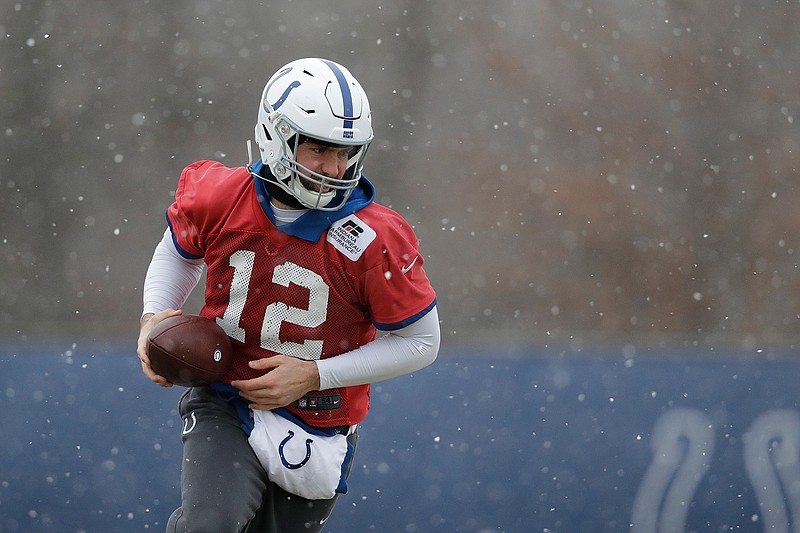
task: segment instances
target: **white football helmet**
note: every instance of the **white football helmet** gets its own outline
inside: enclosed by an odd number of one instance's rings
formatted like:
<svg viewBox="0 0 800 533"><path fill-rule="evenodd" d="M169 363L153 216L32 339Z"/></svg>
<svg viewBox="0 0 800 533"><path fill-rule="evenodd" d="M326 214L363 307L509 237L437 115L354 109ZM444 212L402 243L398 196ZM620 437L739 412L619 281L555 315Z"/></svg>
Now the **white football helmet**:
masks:
<svg viewBox="0 0 800 533"><path fill-rule="evenodd" d="M277 71L264 86L255 129L255 139L261 155L261 159L271 175L261 176L292 196L304 207L329 211L340 209L351 195L361 176L365 154L373 138L370 109L367 95L359 83L346 68L330 60L315 58L307 58L292 61ZM331 177L314 172L298 163L296 157L299 144L309 139L313 142L329 145L352 147L343 178ZM312 190L303 185L303 180L314 185L320 190Z"/></svg>

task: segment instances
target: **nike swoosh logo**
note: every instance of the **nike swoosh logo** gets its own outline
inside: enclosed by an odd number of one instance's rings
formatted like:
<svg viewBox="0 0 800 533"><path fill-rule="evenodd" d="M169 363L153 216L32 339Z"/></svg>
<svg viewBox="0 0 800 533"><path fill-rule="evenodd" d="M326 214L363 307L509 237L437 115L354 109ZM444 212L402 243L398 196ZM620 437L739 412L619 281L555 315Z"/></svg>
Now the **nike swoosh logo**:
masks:
<svg viewBox="0 0 800 533"><path fill-rule="evenodd" d="M419 257L420 256L416 256L412 262L407 266L405 266L401 267L401 272L404 274L408 272L414 265Z"/></svg>

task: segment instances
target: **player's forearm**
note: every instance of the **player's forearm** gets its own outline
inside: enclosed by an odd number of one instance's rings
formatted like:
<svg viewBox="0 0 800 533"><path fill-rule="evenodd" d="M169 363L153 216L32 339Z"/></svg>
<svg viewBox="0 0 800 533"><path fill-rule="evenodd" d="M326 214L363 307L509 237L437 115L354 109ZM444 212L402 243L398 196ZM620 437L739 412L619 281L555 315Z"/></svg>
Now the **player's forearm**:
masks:
<svg viewBox="0 0 800 533"><path fill-rule="evenodd" d="M179 309L197 284L202 274L203 268L202 260L190 260L183 257L176 251L172 240L169 228L156 247L144 281L143 298L143 316L149 313L154 313L168 309Z"/></svg>
<svg viewBox="0 0 800 533"><path fill-rule="evenodd" d="M338 387L357 385L385 380L419 370L432 363L437 357L440 341L440 335L437 311L435 307L415 323L377 339L373 342L352 351L333 357L316 361L319 373L321 390Z"/></svg>

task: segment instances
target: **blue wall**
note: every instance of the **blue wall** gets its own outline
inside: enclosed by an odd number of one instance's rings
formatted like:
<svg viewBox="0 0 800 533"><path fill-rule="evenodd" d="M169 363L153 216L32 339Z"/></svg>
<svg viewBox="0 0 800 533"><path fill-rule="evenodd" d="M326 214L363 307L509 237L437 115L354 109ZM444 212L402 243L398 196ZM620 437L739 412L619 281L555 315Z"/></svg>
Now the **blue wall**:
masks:
<svg viewBox="0 0 800 533"><path fill-rule="evenodd" d="M797 387L799 365L793 362L667 354L626 361L619 357L550 358L533 354L521 359L445 355L422 372L373 386L372 412L361 428L361 439L347 495L342 496L326 532L528 532L787 531L800 527L800 486L800 422ZM68 532L163 531L164 522L178 501L181 426L175 408L181 389L159 389L141 375L132 346L80 346L63 348L0 347L0 408L2 464L0 471L0 532Z"/></svg>

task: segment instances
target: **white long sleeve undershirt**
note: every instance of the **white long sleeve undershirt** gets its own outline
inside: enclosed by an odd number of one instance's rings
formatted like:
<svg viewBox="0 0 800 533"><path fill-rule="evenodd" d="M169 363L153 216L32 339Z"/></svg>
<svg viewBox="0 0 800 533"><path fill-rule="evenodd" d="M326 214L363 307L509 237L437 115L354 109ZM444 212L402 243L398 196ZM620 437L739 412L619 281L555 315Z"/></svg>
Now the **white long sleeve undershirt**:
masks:
<svg viewBox="0 0 800 533"><path fill-rule="evenodd" d="M165 232L162 239L156 247L144 281L143 294L143 315L149 313L155 313L168 309L177 309L181 308L201 277L204 267L203 259L187 259L179 254L172 239L172 231L168 228Z"/></svg>
<svg viewBox="0 0 800 533"><path fill-rule="evenodd" d="M440 333L437 309L433 307L428 313L411 325L388 333L359 348L334 357L316 361L320 377L320 390L375 382L388 379L419 370L429 365L436 359L440 343Z"/></svg>
<svg viewBox="0 0 800 533"><path fill-rule="evenodd" d="M433 307L428 313L411 325L392 331L357 349L337 356L316 361L320 378L320 390L371 383L395 377L419 370L430 364L436 359L440 343L440 332L437 309ZM143 293L143 314L154 313L168 309L178 309L183 305L201 277L204 266L202 259L187 259L179 254L172 239L171 229L167 229L162 239L156 247L145 278Z"/></svg>

